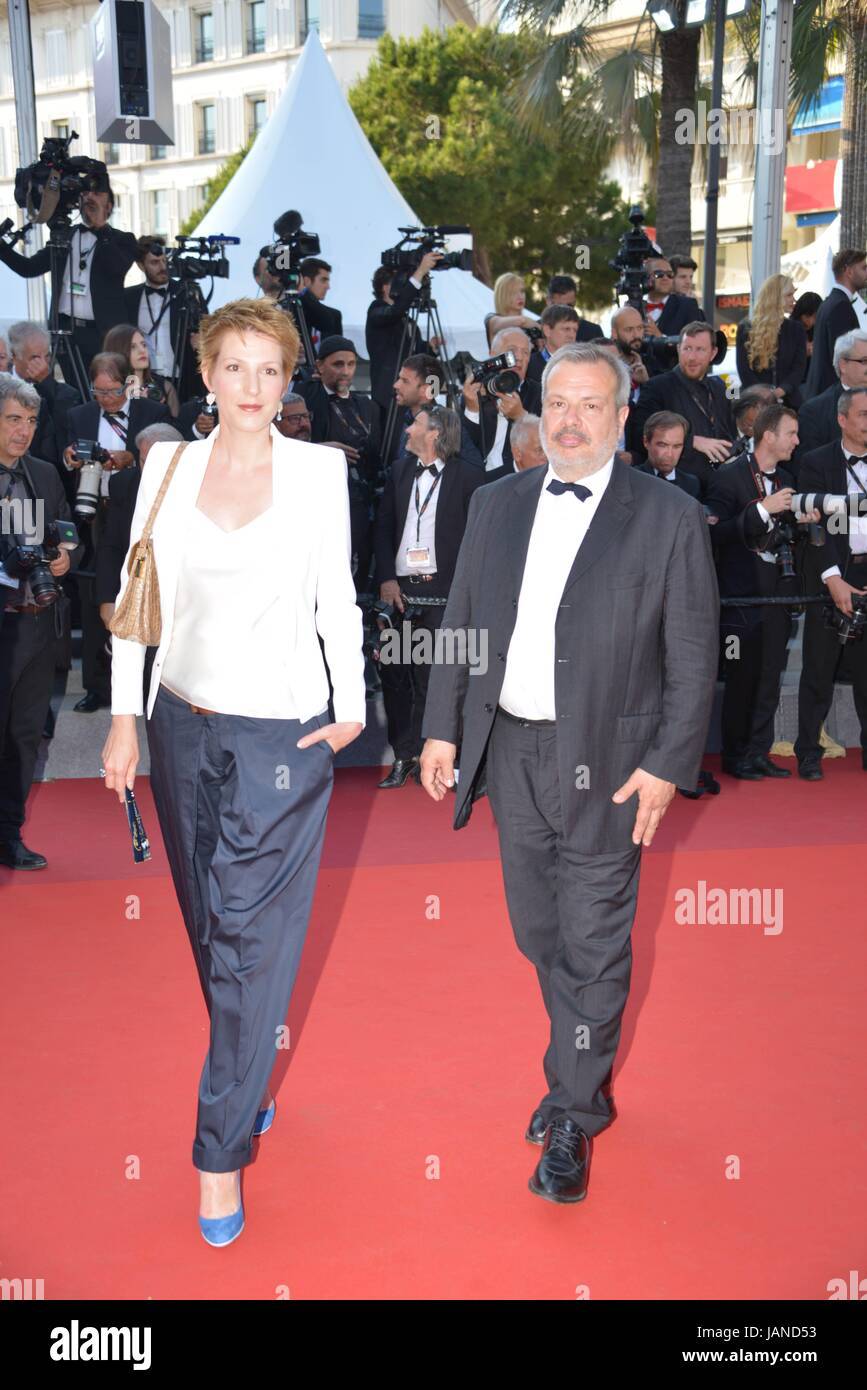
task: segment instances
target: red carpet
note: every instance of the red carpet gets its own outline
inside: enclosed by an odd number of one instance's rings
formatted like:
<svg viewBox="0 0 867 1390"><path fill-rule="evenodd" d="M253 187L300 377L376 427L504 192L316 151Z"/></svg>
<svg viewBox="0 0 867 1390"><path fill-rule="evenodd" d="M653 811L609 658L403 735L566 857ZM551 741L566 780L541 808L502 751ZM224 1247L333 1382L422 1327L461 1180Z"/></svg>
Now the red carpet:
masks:
<svg viewBox="0 0 867 1390"><path fill-rule="evenodd" d="M826 764L824 784L724 782L721 796L693 803L677 798L643 863L631 993L613 1082L619 1118L595 1143L588 1198L573 1208L543 1203L526 1189L538 1152L522 1141L523 1128L542 1091L545 1020L534 972L511 940L490 806L478 802L469 828L451 831L451 811L414 786L378 794L375 768L338 772L313 919L290 1017L291 1050L277 1055L277 1120L244 1175L247 1228L232 1248L211 1251L197 1232L197 1181L190 1154L207 1021L145 780L139 798L155 856L144 866L132 865L124 811L96 779L42 784L33 793L26 839L52 862L38 875L2 871L2 1221L0 1277L44 1278L45 1298L274 1299L285 1289L292 1299L567 1299L585 1285L592 1299L826 1299L828 1280L867 1273L863 1022L867 952L863 882L867 780L853 752ZM700 882L711 888L782 890L783 926L677 924L675 894Z"/></svg>

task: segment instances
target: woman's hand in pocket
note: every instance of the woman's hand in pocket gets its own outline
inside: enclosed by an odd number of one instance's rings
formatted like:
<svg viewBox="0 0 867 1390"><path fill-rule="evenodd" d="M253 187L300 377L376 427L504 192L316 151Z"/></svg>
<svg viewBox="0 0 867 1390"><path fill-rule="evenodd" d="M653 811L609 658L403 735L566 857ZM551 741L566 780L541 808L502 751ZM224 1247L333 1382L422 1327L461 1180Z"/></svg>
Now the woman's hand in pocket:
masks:
<svg viewBox="0 0 867 1390"><path fill-rule="evenodd" d="M334 754L358 737L364 726L357 722L335 722L324 725L299 739L297 744L298 748L306 748L320 741L325 741Z"/></svg>

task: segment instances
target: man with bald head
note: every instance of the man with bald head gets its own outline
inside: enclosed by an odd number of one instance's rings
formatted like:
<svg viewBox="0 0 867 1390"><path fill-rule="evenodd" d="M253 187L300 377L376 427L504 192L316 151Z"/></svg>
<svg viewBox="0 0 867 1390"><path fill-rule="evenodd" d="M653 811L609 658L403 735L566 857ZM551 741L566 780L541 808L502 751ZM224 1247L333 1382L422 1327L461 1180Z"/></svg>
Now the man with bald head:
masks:
<svg viewBox="0 0 867 1390"><path fill-rule="evenodd" d="M630 405L637 402L641 386L652 376L659 374L660 369L645 343L645 323L637 309L627 304L614 314L611 321L611 337L630 373L631 382Z"/></svg>
<svg viewBox="0 0 867 1390"><path fill-rule="evenodd" d="M527 379L531 348L530 340L521 328L501 329L493 338L491 346L492 357L510 351L515 357L514 371L520 379L519 391L509 393L496 393L493 388L466 381L463 390L464 401L463 412L467 432L480 451L489 482L514 471L511 443L512 426L527 412L538 414L541 407L541 395L539 383Z"/></svg>
<svg viewBox="0 0 867 1390"><path fill-rule="evenodd" d="M459 743L460 779L454 801L454 828L466 825L475 799L487 793L498 829L507 905L518 947L536 968L551 1033L543 1064L547 1089L531 1118L525 1138L544 1147L529 1184L532 1192L553 1202L578 1202L586 1193L591 1139L614 1118L607 1091L629 987L631 950L642 846L648 846L678 786L696 786L717 675L718 591L704 511L695 499L619 461L615 449L628 411L629 373L617 357L589 343L559 348L544 372L541 438L548 466L520 471L474 493L442 628L467 634L467 653L473 632L484 632L489 656L484 670L456 661L433 666L422 729L421 785L438 801L454 786Z"/></svg>

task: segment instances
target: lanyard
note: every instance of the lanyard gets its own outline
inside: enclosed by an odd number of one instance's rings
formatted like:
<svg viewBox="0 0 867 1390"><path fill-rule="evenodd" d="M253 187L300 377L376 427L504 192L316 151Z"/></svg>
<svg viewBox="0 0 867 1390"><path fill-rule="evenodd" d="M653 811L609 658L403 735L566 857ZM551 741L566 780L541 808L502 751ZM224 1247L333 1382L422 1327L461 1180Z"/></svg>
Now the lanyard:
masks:
<svg viewBox="0 0 867 1390"><path fill-rule="evenodd" d="M359 435L368 438L371 430L365 423L359 411L350 398L339 398L336 392L329 397L332 408L348 433ZM346 417L343 412L343 405L350 406L350 412L354 417L354 421L347 421Z"/></svg>
<svg viewBox="0 0 867 1390"><path fill-rule="evenodd" d="M443 475L444 469L441 469L433 480L430 488L422 506L420 507L420 500L419 477L415 481L415 503L417 514L417 528L416 543L418 544L420 540L420 521L429 504L431 497L439 484Z"/></svg>
<svg viewBox="0 0 867 1390"><path fill-rule="evenodd" d="M692 401L708 421L712 429L716 432L717 428L716 415L713 402L713 398L709 387L705 386L705 397L710 403L710 412L699 393L698 386L678 367L677 369Z"/></svg>
<svg viewBox="0 0 867 1390"><path fill-rule="evenodd" d="M147 308L151 321L151 329L147 332L155 334L169 306L169 294L167 289L162 296L162 306L159 315L154 320L150 295L150 288L146 286L143 292L145 299Z"/></svg>
<svg viewBox="0 0 867 1390"><path fill-rule="evenodd" d="M118 420L114 417L103 411L103 417L125 444L126 444L128 432Z"/></svg>
<svg viewBox="0 0 867 1390"><path fill-rule="evenodd" d="M760 499L764 499L766 495L764 487L764 479L766 475L760 470L757 472L751 470L755 485L759 494ZM778 480L775 476L771 481L772 485L771 491L775 493L778 489L777 484Z"/></svg>
<svg viewBox="0 0 867 1390"><path fill-rule="evenodd" d="M851 465L850 459L845 460L847 470L856 485L857 492L863 492L867 491L867 488L858 477Z"/></svg>

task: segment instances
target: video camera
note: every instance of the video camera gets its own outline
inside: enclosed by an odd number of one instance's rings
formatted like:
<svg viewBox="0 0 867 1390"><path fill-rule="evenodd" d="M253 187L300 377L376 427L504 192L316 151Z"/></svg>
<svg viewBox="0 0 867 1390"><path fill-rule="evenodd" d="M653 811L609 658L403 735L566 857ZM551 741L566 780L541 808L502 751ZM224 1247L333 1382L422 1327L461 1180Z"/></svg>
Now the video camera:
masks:
<svg viewBox="0 0 867 1390"><path fill-rule="evenodd" d="M110 187L106 165L102 162L85 156L70 156L69 147L72 140L79 137L73 130L67 138L51 137L44 139L39 158L34 164L16 168L14 194L16 205L25 210L31 223L61 225L67 222L72 212L77 211L82 195L88 192L108 192Z"/></svg>
<svg viewBox="0 0 867 1390"><path fill-rule="evenodd" d="M403 237L395 247L387 249L381 253L381 265L395 271L411 275L417 268L423 256L437 250L442 252L441 258L432 268L437 271L455 268L465 271L472 271L472 251L468 248L446 252L445 247L448 236L470 235L470 227L462 225L440 225L420 228L398 227Z"/></svg>
<svg viewBox="0 0 867 1390"><path fill-rule="evenodd" d="M15 537L12 544L3 556L4 569L11 578L29 581L35 605L44 609L57 601L59 588L49 568L50 562L58 558L62 549L72 551L79 545L79 536L76 526L71 521L55 520L45 526L43 544L23 544Z"/></svg>
<svg viewBox="0 0 867 1390"><path fill-rule="evenodd" d="M320 239L318 235L301 231L303 220L300 213L289 209L273 223L274 243L262 248L261 254L266 257L268 272L279 281L284 290L297 291L300 278L300 264L305 258L320 254Z"/></svg>
<svg viewBox="0 0 867 1390"><path fill-rule="evenodd" d="M239 237L214 234L206 236L177 235L177 246L166 246L161 242L155 241L145 249L156 255L165 255L168 263L169 279L175 283L196 281L207 278L228 278L230 271L229 263L223 252L225 245L240 245Z"/></svg>

